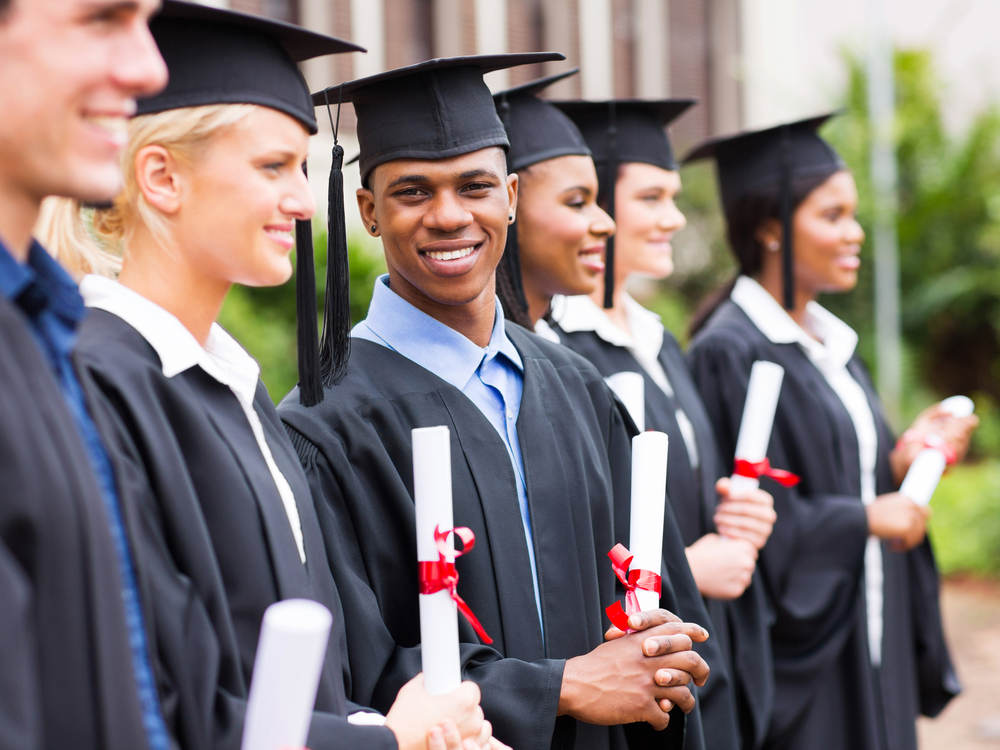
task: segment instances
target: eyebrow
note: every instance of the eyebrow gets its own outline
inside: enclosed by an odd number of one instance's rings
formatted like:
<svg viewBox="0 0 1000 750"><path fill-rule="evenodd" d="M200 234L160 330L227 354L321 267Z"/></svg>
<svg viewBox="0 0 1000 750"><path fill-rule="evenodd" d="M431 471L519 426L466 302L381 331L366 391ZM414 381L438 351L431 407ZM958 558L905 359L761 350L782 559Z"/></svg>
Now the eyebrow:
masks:
<svg viewBox="0 0 1000 750"><path fill-rule="evenodd" d="M391 189L404 184L425 183L430 182L430 178L424 175L416 174L404 175L392 181L386 188ZM499 180L498 174L494 171L486 169L475 169L461 173L458 177L459 180L465 180L477 178L492 178L495 180Z"/></svg>
<svg viewBox="0 0 1000 750"><path fill-rule="evenodd" d="M84 13L125 11L133 13L140 11L141 5L137 0L92 0L85 5ZM157 3L157 9L161 6Z"/></svg>
<svg viewBox="0 0 1000 750"><path fill-rule="evenodd" d="M562 195L576 191L582 192L589 196L593 191L588 187L581 185L576 186L564 189L561 193Z"/></svg>

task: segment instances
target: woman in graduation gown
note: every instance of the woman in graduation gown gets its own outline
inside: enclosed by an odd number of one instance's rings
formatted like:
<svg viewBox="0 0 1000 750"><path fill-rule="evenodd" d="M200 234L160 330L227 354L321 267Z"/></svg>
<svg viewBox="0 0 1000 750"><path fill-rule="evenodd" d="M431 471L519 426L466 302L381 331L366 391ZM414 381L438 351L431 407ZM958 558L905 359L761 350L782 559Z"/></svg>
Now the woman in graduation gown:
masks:
<svg viewBox="0 0 1000 750"><path fill-rule="evenodd" d="M857 195L853 177L834 150L816 133L826 116L710 142L695 149L687 160L715 157L730 243L741 270L691 343L690 365L719 439L724 459L731 464L751 366L756 359L776 362L786 370L768 452L772 464L795 473L802 481L789 489L763 478L774 499L778 517L772 537L762 552L758 568L775 613L771 633L776 685L775 708L765 747L778 749L909 750L916 748L915 716L935 716L958 690L941 630L934 557L924 534L927 511L896 492L909 464L932 432L941 435L959 458L964 454L976 419L950 419L937 406L923 412L897 445L865 366L855 352L857 336L849 327L815 302L818 293L847 292L855 286L864 233L856 220Z"/></svg>
<svg viewBox="0 0 1000 750"><path fill-rule="evenodd" d="M593 305L585 294L595 294L606 265L603 252L594 261L588 256L598 241L601 252L618 240L620 226L613 237L606 234L608 222L600 187L602 171L607 169L606 142L577 127L574 115L590 106L547 102L537 97L541 90L567 75L560 73L494 95L510 139L509 169L518 173L521 180L517 219L510 231L498 283L501 299L512 318L533 327L540 335L562 343L590 360L604 377L623 371L644 372L628 349L588 342L589 333L565 334L559 324L567 306ZM666 523L679 529L685 546L690 546L710 530L716 483L722 469L713 465L705 479L708 488L701 487L699 474L689 464L673 408L660 405L669 400L647 376L650 400L658 411L642 428L664 431L671 437L667 478L671 510ZM684 619L703 623L713 638L697 647L713 670L708 683L697 691L706 749L734 748L739 745L732 671L723 654L728 625L722 611L706 613L705 605L693 588L676 613ZM752 573L757 548L743 539L723 542L741 551L739 570L723 570L734 597L743 592ZM622 106L617 124L623 151L646 132L635 133L635 118ZM753 675L767 674L768 657L751 640L745 660ZM707 462L715 459L714 439L706 417L700 437L706 441ZM581 166L598 179L598 191L582 193ZM680 384L689 400L699 401L695 418L704 413L693 385L686 376ZM700 557L718 571L722 550L717 546ZM754 700L768 700L766 681L754 684ZM676 542L670 534L664 536L664 556L670 560L679 550L668 548ZM670 148L657 119L658 152ZM670 364L684 367L675 344ZM692 102L668 105L676 115ZM696 583L705 571L691 567ZM759 544L771 529L768 522ZM688 567L691 554L679 563ZM638 426L644 415L634 415ZM595 106L606 112L607 103ZM508 273L518 274L513 284ZM596 313L607 318L598 307Z"/></svg>
<svg viewBox="0 0 1000 750"><path fill-rule="evenodd" d="M356 195L366 230L381 241L390 273L378 279L367 315L351 332L350 358L331 350L323 403L306 409L293 391L278 407L311 483L345 613L355 699L379 707L421 667L421 625L413 613L420 593L415 532L412 429L443 425L449 429L454 522L475 532L475 548L457 560L457 589L484 629L459 618L462 671L482 687L482 705L499 738L517 748L603 750L631 747L679 747L686 731L697 733L695 700L685 686L706 677L705 663L689 646L708 634L690 623L665 624L606 643L604 609L615 600L615 575L607 556L629 508L615 499L629 496L630 444L622 414L599 374L585 360L506 321L494 293L494 279L517 198L517 177L507 171L503 156L510 144L482 75L489 70L563 59L554 53L442 58L353 81L314 95L318 103L352 101L356 114L362 188ZM688 572L685 579L664 579L663 606L673 607L680 585L694 585ZM634 627L666 619L666 612L643 612ZM592 163L584 156L587 184L597 193ZM670 648L661 638L675 626L688 635L671 636ZM676 554L683 557L677 528L671 526Z"/></svg>
<svg viewBox="0 0 1000 750"><path fill-rule="evenodd" d="M769 721L773 692L766 606L761 585L752 582L758 550L766 543L774 520L773 501L763 490L739 501L718 502L716 482L728 472L718 450L712 426L677 341L655 314L641 306L626 291L626 282L633 274L662 280L673 272L670 239L685 226L685 218L673 202L680 190L678 166L665 128L695 102L685 99L657 101L617 100L604 102L570 101L554 103L575 121L592 150L601 185L600 203L614 213L617 229L601 282L591 295L562 298L553 308L554 329L563 343L589 359L614 387L619 373L635 373L641 376L643 413L635 415L637 425L669 434L670 445L667 492L687 550L687 557L714 624L732 676L741 747L751 750L762 745ZM725 721L706 723L707 747L730 747ZM609 200L608 185L614 185L614 201ZM603 279L613 279L612 288L606 288ZM614 124L614 140L608 133Z"/></svg>
<svg viewBox="0 0 1000 750"><path fill-rule="evenodd" d="M232 283L273 286L288 279L295 221L308 221L315 208L302 168L316 123L308 90L294 62L303 58L357 49L354 45L288 25L228 11L169 1L150 27L170 70L170 83L161 95L141 101L123 158L126 188L110 208L97 208L93 230L124 257L118 282L90 274L80 288L91 311L82 328L76 360L115 411L118 442L148 483L144 506L135 509L136 557L159 632L160 688L169 727L185 749L238 747L264 609L280 600L300 597L319 601L333 612L335 622L322 672L308 743L313 748L458 747L456 722L475 748L489 743L489 727L476 703L477 687L468 685L448 697L429 698L418 681L405 687L383 721L371 714L347 719L350 680L343 640L343 618L306 478L259 376L259 365L214 320ZM434 727L452 715L446 735Z"/></svg>

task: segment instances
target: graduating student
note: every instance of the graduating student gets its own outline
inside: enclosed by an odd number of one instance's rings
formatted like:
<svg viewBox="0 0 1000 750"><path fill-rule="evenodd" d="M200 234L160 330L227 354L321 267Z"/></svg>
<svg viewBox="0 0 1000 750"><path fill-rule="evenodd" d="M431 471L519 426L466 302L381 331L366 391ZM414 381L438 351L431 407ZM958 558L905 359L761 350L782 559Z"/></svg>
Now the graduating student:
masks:
<svg viewBox="0 0 1000 750"><path fill-rule="evenodd" d="M728 500L728 482L718 481L732 470L720 457L712 426L676 339L663 325L658 316L635 301L626 290L626 282L633 274L656 279L667 278L673 271L671 239L687 223L674 201L681 188L677 162L665 128L695 102L688 99L648 101L626 99L600 102L572 101L554 103L576 123L593 152L600 186L600 203L613 212L617 228L602 277L592 295L563 298L553 309L554 327L563 343L589 359L606 378L624 372L641 374L644 381L644 413L638 416L647 428L664 432L671 436L667 489L694 576L726 654L728 670L715 670L701 694L707 747L760 747L767 729L773 696L767 616L762 586L751 583L757 554L768 538L774 520L773 499L762 490L750 497ZM729 673L735 683L733 692L712 684ZM740 722L738 743L732 713L735 704ZM715 687L721 697L706 692Z"/></svg>
<svg viewBox="0 0 1000 750"><path fill-rule="evenodd" d="M278 407L309 477L345 612L354 699L381 708L421 665L411 429L445 424L450 430L455 524L475 532L476 549L458 560L458 590L493 641L487 646L465 620L459 620L463 674L481 685L483 707L499 738L517 748L624 748L624 723L635 722L636 743L677 748L684 730L683 716L673 708L693 709L690 681L704 682L707 667L689 646L707 635L695 624L672 623L663 610L633 615L632 627L644 630L604 643L603 608L615 600L615 579L607 554L616 541L615 494L628 494L631 446L619 410L599 374L580 357L505 322L494 288L494 275L516 207L518 177L507 173L504 153L509 144L482 74L491 70L561 58L551 53L438 59L345 84L314 96L318 104L352 101L357 115L362 187L356 197L368 231L382 240L389 273L378 280L366 319L352 331L349 362L344 348L329 337L324 401L309 409L294 390Z"/></svg>
<svg viewBox="0 0 1000 750"><path fill-rule="evenodd" d="M607 213L598 205L601 196L599 170L607 170L607 143L583 135L571 119L555 105L537 97L544 88L567 74L561 74L536 81L493 95L511 143L507 168L520 176L517 220L508 234L502 275L513 274L514 283L502 283L500 296L511 316L528 317L528 324L564 343L570 343L557 324L549 328L546 319L555 320L561 302L572 303L576 298L590 304L588 297L562 297L557 295L596 294L604 267L605 247L611 247L614 238L600 233L610 224ZM730 672L716 637L696 646L713 671L707 684L697 692L706 748L731 748L737 745L736 715ZM668 489L678 521L670 514L666 521L669 526L680 525L682 539L687 546L703 535L701 518L706 515L690 465L682 469L683 441L674 421L645 425L668 433L674 440L669 454L672 471L668 469ZM680 600L673 611L685 620L701 622L713 634L716 628L694 586L680 590ZM683 569L689 567L686 560L673 545L676 537L669 533L664 536L664 557ZM625 116L619 134L630 145L635 135L631 120ZM750 549L745 555L752 567L757 548L742 540L731 545ZM604 376L623 370L622 366L605 373L608 355L595 361ZM643 370L624 349L625 360L636 372ZM577 351L589 358L595 347L585 345ZM707 479L714 508L714 473ZM658 151L664 150L662 128L659 132ZM718 553L706 555L717 568ZM689 732L687 744L702 740ZM620 365L623 358L615 356L614 347L610 355ZM690 578L685 569L680 579ZM595 105L606 111L607 104Z"/></svg>
<svg viewBox="0 0 1000 750"><path fill-rule="evenodd" d="M110 208L97 208L93 230L105 240L103 250L123 254L120 282L92 275L84 278L81 291L92 311L82 326L76 360L114 410L116 441L146 489L132 510L139 574L152 611L161 667L158 676L168 725L183 748L238 748L262 617L267 606L286 598L315 599L334 612L335 626L325 658L309 739L311 748L431 748L460 746L459 729L470 737L468 749L488 744L489 726L477 705L478 688L470 684L450 696L429 698L418 678L385 703L385 726L357 726L347 719L350 677L343 651L343 619L306 479L259 376L259 365L215 320L231 284L274 285L288 280L295 221L308 222L315 208L303 171L310 133L316 133L313 105L295 61L358 48L354 45L290 25L233 12L169 0L150 26L170 70L170 83L160 95L140 101L124 156L125 189ZM310 244L299 245L299 264L312 263ZM307 318L315 327L315 303Z"/></svg>
<svg viewBox="0 0 1000 750"><path fill-rule="evenodd" d="M0 748L103 748L107 750L166 750L169 741L157 699L144 619L133 574L133 550L123 532L117 469L94 427L100 416L88 402L69 356L84 309L74 282L30 236L43 196L54 192L89 200L107 200L121 186L118 127L135 107L135 98L154 93L165 84L167 74L146 27L156 2L143 0L125 5L109 0L1 0L0 11L0 99L4 113L0 126L0 552Z"/></svg>
<svg viewBox="0 0 1000 750"><path fill-rule="evenodd" d="M775 707L765 747L868 750L916 749L915 717L920 713L935 716L958 690L941 630L934 559L924 534L927 511L895 492L926 435L938 432L959 457L964 454L976 419L948 419L936 406L924 412L897 445L869 376L856 352L857 334L814 301L820 293L843 293L855 287L864 233L855 218L857 195L854 179L834 150L816 133L826 116L703 143L687 159L715 158L730 242L741 271L692 343L689 362L718 436L724 460L731 463L751 366L756 359L776 362L786 370L768 453L773 465L795 472L802 481L791 489L763 479L775 499L777 518L772 537L762 551L758 569L775 613L771 631L776 687Z"/></svg>

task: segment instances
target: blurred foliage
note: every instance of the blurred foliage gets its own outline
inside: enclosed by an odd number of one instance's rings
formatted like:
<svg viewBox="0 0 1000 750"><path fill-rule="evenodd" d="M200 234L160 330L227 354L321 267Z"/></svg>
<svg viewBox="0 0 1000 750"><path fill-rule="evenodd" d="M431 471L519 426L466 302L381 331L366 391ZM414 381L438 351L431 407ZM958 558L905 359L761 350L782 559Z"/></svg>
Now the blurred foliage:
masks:
<svg viewBox="0 0 1000 750"><path fill-rule="evenodd" d="M970 573L993 576L1000 575L1000 513L996 512L1000 504L1000 460L990 459L975 464L954 467L943 478L933 498L934 514L930 522L930 536L934 545L939 567L942 573Z"/></svg>
<svg viewBox="0 0 1000 750"><path fill-rule="evenodd" d="M239 340L261 364L263 380L273 400L277 403L297 382L296 316L294 280L278 287L261 288L233 287L218 321ZM349 240L349 259L351 283L351 310L353 324L365 318L375 281L385 270L384 257L367 236L352 236ZM315 254L319 307L316 318L319 325L324 295L326 268L326 235L322 234L315 237Z"/></svg>

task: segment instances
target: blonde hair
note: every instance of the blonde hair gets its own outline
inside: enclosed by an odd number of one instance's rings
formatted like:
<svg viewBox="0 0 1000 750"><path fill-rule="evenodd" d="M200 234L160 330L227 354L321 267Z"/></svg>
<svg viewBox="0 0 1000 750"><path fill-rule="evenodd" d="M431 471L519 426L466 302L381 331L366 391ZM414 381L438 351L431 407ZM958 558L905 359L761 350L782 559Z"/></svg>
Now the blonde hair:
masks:
<svg viewBox="0 0 1000 750"><path fill-rule="evenodd" d="M118 275L131 238L138 227L143 226L169 250L170 244L168 223L165 216L146 201L136 179L135 160L139 151L150 145L162 146L181 164L191 165L210 141L257 109L257 104L220 104L170 110L136 117L129 124L127 146L123 149L121 163L124 180L123 190L109 207L86 208L75 199L51 197L44 200L39 221L35 228L35 237L76 278L91 272L113 278Z"/></svg>

